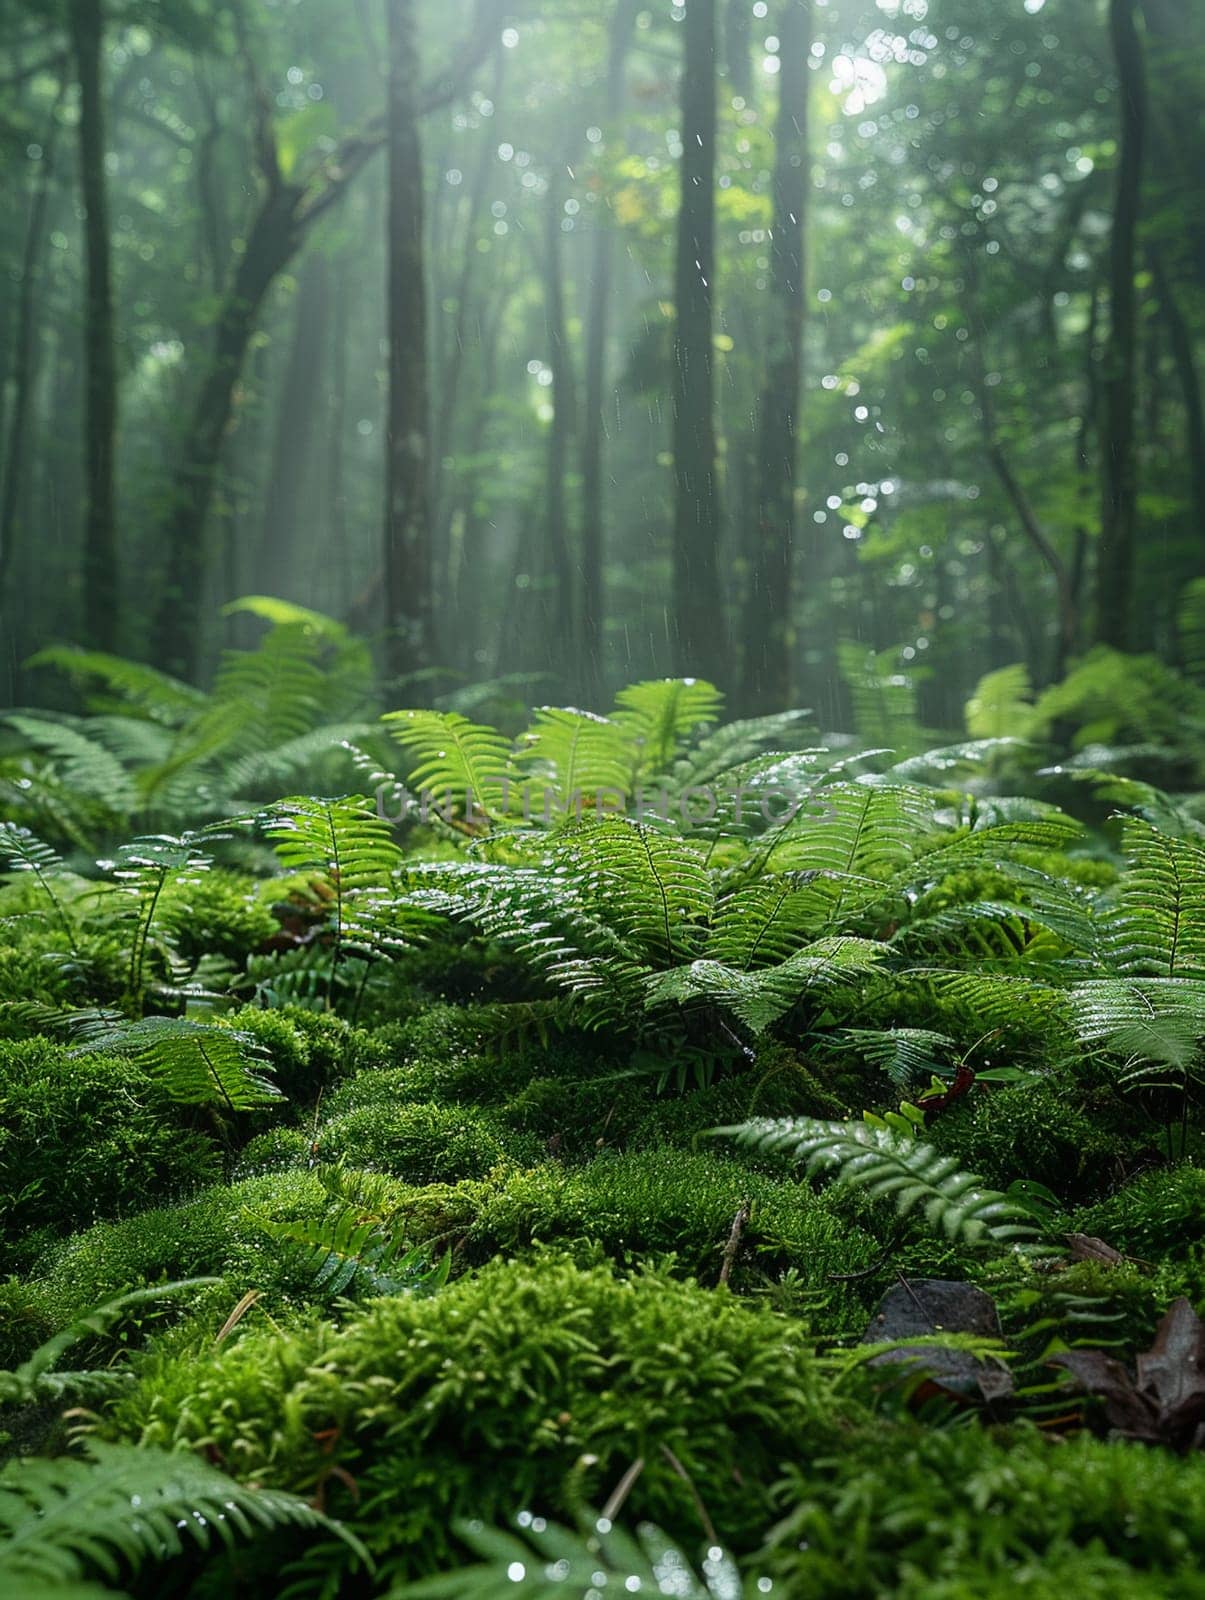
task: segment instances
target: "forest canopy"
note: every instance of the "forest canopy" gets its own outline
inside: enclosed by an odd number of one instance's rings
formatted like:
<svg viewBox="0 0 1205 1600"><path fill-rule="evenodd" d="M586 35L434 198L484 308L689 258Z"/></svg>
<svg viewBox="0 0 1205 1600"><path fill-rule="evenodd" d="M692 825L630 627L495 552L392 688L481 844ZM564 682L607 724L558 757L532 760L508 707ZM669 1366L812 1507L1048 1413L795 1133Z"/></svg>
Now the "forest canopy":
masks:
<svg viewBox="0 0 1205 1600"><path fill-rule="evenodd" d="M273 594L342 618L375 641L385 679L425 698L498 676L597 703L631 678L694 670L722 683L747 711L811 704L826 725L850 725L838 649L855 640L914 682L926 723L950 728L982 672L1020 662L1040 688L1095 645L1152 652L1181 667L1200 633L1205 474L1198 353L1202 314L1202 51L1198 18L1178 0L1018 0L1003 7L970 0L695 0L695 5L459 0L444 5L23 0L0 10L8 54L3 131L16 200L0 225L6 262L0 558L6 696L17 703L54 695L27 659L51 641L119 652L204 681L223 647L249 638L224 605L246 594Z"/></svg>

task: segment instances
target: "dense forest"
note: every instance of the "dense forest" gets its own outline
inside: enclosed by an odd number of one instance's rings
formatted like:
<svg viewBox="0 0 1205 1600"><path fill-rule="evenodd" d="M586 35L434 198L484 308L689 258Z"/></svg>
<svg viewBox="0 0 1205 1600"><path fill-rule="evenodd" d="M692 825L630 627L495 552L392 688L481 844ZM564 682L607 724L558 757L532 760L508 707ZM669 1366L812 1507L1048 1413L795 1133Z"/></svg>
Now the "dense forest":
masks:
<svg viewBox="0 0 1205 1600"><path fill-rule="evenodd" d="M450 1600L662 1594L693 1600L1205 1600L1205 196L1205 20L1199 0L173 0L0 0L0 142L10 179L0 241L0 1593L16 1600Z"/></svg>

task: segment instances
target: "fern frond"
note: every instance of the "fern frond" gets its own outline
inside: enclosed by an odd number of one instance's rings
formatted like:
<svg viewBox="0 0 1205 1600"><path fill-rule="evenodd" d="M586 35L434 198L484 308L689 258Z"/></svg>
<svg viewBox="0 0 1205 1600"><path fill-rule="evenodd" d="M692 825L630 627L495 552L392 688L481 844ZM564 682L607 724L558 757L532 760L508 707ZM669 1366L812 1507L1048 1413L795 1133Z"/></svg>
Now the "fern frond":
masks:
<svg viewBox="0 0 1205 1600"><path fill-rule="evenodd" d="M262 1073L269 1063L250 1037L232 1028L182 1018L149 1017L130 1024L100 1025L84 1034L85 1042L74 1049L77 1054L103 1049L132 1056L174 1100L184 1104L213 1104L235 1113L282 1099L280 1092Z"/></svg>
<svg viewBox="0 0 1205 1600"><path fill-rule="evenodd" d="M866 744L906 750L914 748L923 741L918 719L916 682L911 673L901 670L898 648L877 652L856 641L841 640L837 650L838 669L850 696L854 727L859 738Z"/></svg>
<svg viewBox="0 0 1205 1600"><path fill-rule="evenodd" d="M645 681L628 686L617 694L612 720L626 731L632 743L634 759L632 777L666 774L696 729L717 721L722 701L721 693L711 684L702 679L681 678Z"/></svg>
<svg viewBox="0 0 1205 1600"><path fill-rule="evenodd" d="M359 1542L297 1497L276 1491L248 1489L192 1455L93 1441L88 1457L27 1458L10 1461L0 1474L0 1590L17 1596L35 1584L72 1583L95 1569L111 1581L147 1562L180 1555L188 1540L205 1550L216 1544L227 1546L260 1530L286 1525L336 1532L363 1555Z"/></svg>
<svg viewBox="0 0 1205 1600"><path fill-rule="evenodd" d="M128 815L138 809L139 797L133 780L121 763L90 731L87 720L62 716L53 720L48 714L5 713L3 720L13 727L35 748L47 752L54 760L58 776L68 788L98 803L115 816Z"/></svg>
<svg viewBox="0 0 1205 1600"><path fill-rule="evenodd" d="M54 887L55 881L63 876L66 870L62 859L54 849L39 839L29 830L10 822L0 823L0 857L8 871L33 874L72 950L76 949L75 930L62 899Z"/></svg>
<svg viewBox="0 0 1205 1600"><path fill-rule="evenodd" d="M903 869L923 850L926 840L938 830L936 797L922 789L900 785L838 782L816 792L799 810L765 836L766 852L760 863L762 870L811 869L849 879L883 879ZM849 893L842 893L841 903L849 903Z"/></svg>
<svg viewBox="0 0 1205 1600"><path fill-rule="evenodd" d="M1125 974L1176 977L1205 976L1205 846L1184 838L1172 838L1142 819L1128 818L1123 825L1123 843L1128 865L1117 892L1116 910L1109 920L1107 942L1112 967Z"/></svg>
<svg viewBox="0 0 1205 1600"><path fill-rule="evenodd" d="M706 946L707 957L743 970L780 964L823 931L832 915L834 900L839 891L836 878L814 873L780 873L722 896L717 904Z"/></svg>
<svg viewBox="0 0 1205 1600"><path fill-rule="evenodd" d="M831 1172L838 1181L864 1189L874 1198L892 1197L902 1216L920 1207L929 1226L951 1240L971 1245L987 1240L1000 1243L1032 1237L1035 1231L1027 1214L1002 1193L985 1188L978 1177L959 1169L956 1161L923 1142L866 1122L829 1122L813 1119L761 1119L714 1131L758 1152L781 1152L804 1164L808 1173Z"/></svg>
<svg viewBox="0 0 1205 1600"><path fill-rule="evenodd" d="M423 710L406 710L387 713L383 719L398 744L411 756L413 764L407 776L410 787L433 794L437 808L446 805L463 817L475 810L494 820L507 812L507 785L513 775L511 743L494 728L476 724L458 713Z"/></svg>
<svg viewBox="0 0 1205 1600"><path fill-rule="evenodd" d="M258 819L280 862L289 872L304 872L321 876L333 890L344 892L386 885L402 854L392 837L389 824L378 815L371 801L359 795L335 800L302 795L285 798L261 813Z"/></svg>
<svg viewBox="0 0 1205 1600"><path fill-rule="evenodd" d="M972 739L1027 738L1034 721L1033 688L1028 669L1024 663L1014 663L981 676L965 708L966 730Z"/></svg>
<svg viewBox="0 0 1205 1600"><path fill-rule="evenodd" d="M679 793L688 788L710 786L730 788L729 778L747 763L772 749L780 754L796 742L812 723L811 713L804 710L791 711L724 723L705 736L691 749L674 763L670 776L674 792Z"/></svg>
<svg viewBox="0 0 1205 1600"><path fill-rule="evenodd" d="M760 1034L809 997L863 982L885 955L885 947L881 943L849 938L831 938L816 941L775 966L748 973L712 960L699 960L647 978L645 985L646 1008L670 1004L710 1003L723 1008L755 1034Z"/></svg>
<svg viewBox="0 0 1205 1600"><path fill-rule="evenodd" d="M74 683L98 682L123 705L135 707L151 719L168 727L177 727L198 713L208 701L204 692L145 663L102 652L70 646L51 646L38 651L27 664L32 667L47 666L61 671Z"/></svg>
<svg viewBox="0 0 1205 1600"><path fill-rule="evenodd" d="M600 1591L674 1596L681 1600L737 1600L760 1593L753 1578L744 1583L735 1562L723 1552L710 1553L703 1577L698 1577L680 1548L656 1527L641 1523L634 1538L607 1520L585 1521L579 1532L525 1514L520 1519L520 1535L470 1522L456 1524L457 1536L482 1559L480 1564L401 1585L392 1590L388 1600L505 1600L509 1595L566 1596L571 1600Z"/></svg>
<svg viewBox="0 0 1205 1600"><path fill-rule="evenodd" d="M870 1062L885 1074L898 1089L907 1089L920 1082L925 1082L949 1067L958 1045L948 1035L928 1029L897 1027L882 1030L849 1028L841 1029L840 1045Z"/></svg>
<svg viewBox="0 0 1205 1600"><path fill-rule="evenodd" d="M355 1206L347 1203L320 1220L279 1222L264 1218L254 1219L265 1234L288 1246L296 1256L300 1270L310 1278L314 1289L332 1297L366 1293L374 1295L413 1293L431 1294L445 1283L450 1269L450 1254L433 1263L423 1247L408 1247L403 1237L374 1218L363 1219Z"/></svg>
<svg viewBox="0 0 1205 1600"><path fill-rule="evenodd" d="M663 834L620 817L581 824L568 832L559 852L571 872L583 874L582 892L597 915L638 947L651 965L661 965L695 954L701 948L715 893L700 850L680 837Z"/></svg>
<svg viewBox="0 0 1205 1600"><path fill-rule="evenodd" d="M129 1310L196 1288L205 1287L221 1281L215 1278L203 1277L133 1290L115 1296L90 1309L40 1345L21 1366L12 1371L0 1371L0 1403L7 1404L36 1402L61 1398L66 1392L78 1395L85 1389L92 1391L111 1386L115 1378L128 1376L126 1369L104 1369L98 1372L64 1373L55 1370L64 1353L85 1337L102 1335Z"/></svg>
<svg viewBox="0 0 1205 1600"><path fill-rule="evenodd" d="M1079 1038L1086 1043L1101 1043L1112 1052L1138 1061L1166 1065L1182 1077L1197 1066L1205 1036L1205 978L1161 978L1139 977L1128 980L1108 978L1078 984L1069 992L1068 1002Z"/></svg>
<svg viewBox="0 0 1205 1600"><path fill-rule="evenodd" d="M557 803L563 808L580 796L595 797L600 790L626 797L631 777L632 764L629 738L623 728L606 718L576 710L542 707L536 712L532 723L520 741L516 762L547 782ZM528 807L540 816L544 811L543 799L536 795L539 804Z"/></svg>

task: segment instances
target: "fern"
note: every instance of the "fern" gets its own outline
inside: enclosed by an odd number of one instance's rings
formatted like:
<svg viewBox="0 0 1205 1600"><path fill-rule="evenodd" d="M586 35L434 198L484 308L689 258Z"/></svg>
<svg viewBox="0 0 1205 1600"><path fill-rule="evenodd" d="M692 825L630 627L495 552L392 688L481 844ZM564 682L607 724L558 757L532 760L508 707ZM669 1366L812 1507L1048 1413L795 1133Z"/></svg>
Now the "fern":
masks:
<svg viewBox="0 0 1205 1600"><path fill-rule="evenodd" d="M905 750L916 747L922 739L917 712L916 682L913 674L899 670L899 649L889 649L879 653L856 641L844 640L839 642L837 655L839 671L849 693L855 730L860 740L869 745Z"/></svg>
<svg viewBox="0 0 1205 1600"><path fill-rule="evenodd" d="M1141 978L1105 978L1076 985L1067 997L1077 1034L1083 1043L1103 1045L1108 1051L1126 1057L1131 1065L1131 1077L1152 1076L1144 1070L1148 1064L1167 1069L1181 1082L1199 1066L1202 1043L1205 1039L1205 978Z"/></svg>
<svg viewBox="0 0 1205 1600"><path fill-rule="evenodd" d="M848 938L830 938L808 945L777 965L754 972L739 971L711 960L699 960L645 980L645 1006L707 1002L724 1009L755 1034L760 1034L810 996L862 984L885 954L884 946L874 942Z"/></svg>
<svg viewBox="0 0 1205 1600"><path fill-rule="evenodd" d="M158 835L139 838L121 846L110 861L102 863L133 902L134 931L131 938L127 985L129 1002L136 1011L142 1008L146 960L163 893L168 884L208 871L212 859L199 848L195 836Z"/></svg>
<svg viewBox="0 0 1205 1600"><path fill-rule="evenodd" d="M684 678L640 682L620 690L611 719L629 735L632 752L632 780L666 774L696 730L717 720L722 697L717 689L705 680Z"/></svg>
<svg viewBox="0 0 1205 1600"><path fill-rule="evenodd" d="M102 1335L129 1310L173 1295L220 1282L215 1278L195 1278L126 1292L109 1299L84 1313L37 1348L21 1366L11 1371L0 1370L0 1404L36 1404L62 1399L65 1395L94 1397L107 1392L130 1376L129 1369L121 1367L82 1372L63 1372L56 1370L63 1353L85 1338Z"/></svg>
<svg viewBox="0 0 1205 1600"><path fill-rule="evenodd" d="M74 683L98 682L124 707L132 707L156 722L168 727L178 727L206 704L207 698L204 692L149 665L107 653L70 646L50 646L36 653L27 664L31 667L45 666L58 669Z"/></svg>
<svg viewBox="0 0 1205 1600"><path fill-rule="evenodd" d="M681 1600L739 1600L763 1593L752 1578L745 1584L733 1559L719 1549L710 1550L700 1578L680 1548L655 1526L641 1523L634 1538L615 1526L609 1518L584 1519L578 1532L523 1512L518 1519L520 1532L513 1533L472 1522L459 1522L454 1529L461 1541L482 1559L480 1564L405 1584L391 1591L390 1600L505 1600L510 1595L569 1596L576 1600L604 1591L625 1594L673 1595Z"/></svg>
<svg viewBox="0 0 1205 1600"><path fill-rule="evenodd" d="M120 761L93 734L87 720L62 716L52 719L50 715L10 712L3 719L18 731L34 748L45 751L54 759L57 776L65 787L79 796L85 796L114 820L138 812L140 798L134 783Z"/></svg>
<svg viewBox="0 0 1205 1600"><path fill-rule="evenodd" d="M623 797L627 795L632 763L628 737L623 728L611 720L576 710L544 707L537 710L533 722L521 739L516 760L521 766L547 782L557 803L563 808L604 791ZM538 815L553 811L541 801Z"/></svg>
<svg viewBox="0 0 1205 1600"><path fill-rule="evenodd" d="M423 710L406 710L389 713L383 718L395 739L414 761L407 778L411 786L434 796L436 806L458 813L472 824L478 811L488 820L500 818L507 809L507 785L512 774L510 742L494 729L473 722L458 713Z"/></svg>
<svg viewBox="0 0 1205 1600"><path fill-rule="evenodd" d="M966 703L965 714L967 733L973 740L997 740L1010 737L1026 739L1033 724L1033 690L1028 670L1024 663L1016 663L985 674L979 681L972 696Z"/></svg>
<svg viewBox="0 0 1205 1600"><path fill-rule="evenodd" d="M182 1104L218 1105L230 1112L240 1112L282 1099L280 1092L263 1074L268 1062L250 1037L231 1028L184 1018L150 1017L130 1024L114 1023L101 1013L93 1025L80 1030L76 1054L105 1050L131 1055L171 1098Z"/></svg>
<svg viewBox="0 0 1205 1600"><path fill-rule="evenodd" d="M1115 911L1108 920L1107 939L1110 965L1123 974L1171 977L1205 975L1205 846L1188 839L1172 838L1142 819L1130 818L1123 823L1123 840L1128 866L1119 889Z"/></svg>
<svg viewBox="0 0 1205 1600"><path fill-rule="evenodd" d="M55 890L53 881L65 872L64 865L58 853L27 830L9 822L0 823L0 858L5 859L9 871L33 874L67 939L73 953L77 950L76 933L65 906Z"/></svg>
<svg viewBox="0 0 1205 1600"><path fill-rule="evenodd" d="M34 1585L69 1585L96 1571L112 1582L124 1572L180 1555L189 1541L206 1551L216 1543L227 1547L262 1530L286 1525L334 1532L367 1560L359 1541L297 1497L268 1489L251 1490L191 1455L93 1441L88 1457L29 1458L10 1461L0 1473L0 1589L14 1596L27 1594Z"/></svg>
<svg viewBox="0 0 1205 1600"><path fill-rule="evenodd" d="M450 1253L433 1265L423 1247L408 1248L402 1235L392 1226L388 1181L373 1173L351 1172L339 1167L319 1169L318 1176L323 1188L338 1203L328 1215L317 1220L279 1222L265 1218L254 1219L266 1234L289 1247L316 1292L332 1297L359 1294L433 1293L447 1281L451 1263Z"/></svg>
<svg viewBox="0 0 1205 1600"><path fill-rule="evenodd" d="M274 846L278 858L289 871L307 873L323 887L332 904L334 924L327 984L328 1005L333 1001L338 969L348 937L369 938L369 917L354 923L351 908L352 897L385 888L402 854L391 838L389 826L363 797L330 800L307 796L295 796L281 801L256 819Z"/></svg>
<svg viewBox="0 0 1205 1600"><path fill-rule="evenodd" d="M828 1122L812 1119L761 1119L714 1131L760 1152L781 1152L804 1164L808 1173L830 1172L841 1182L864 1189L874 1198L892 1197L902 1216L920 1207L929 1226L951 1240L971 1245L986 1241L1005 1243L1033 1237L1034 1231L1026 1212L1003 1194L986 1188L975 1175L959 1170L956 1161L918 1139L909 1138L881 1124L866 1122Z"/></svg>
<svg viewBox="0 0 1205 1600"><path fill-rule="evenodd" d="M897 1027L882 1030L849 1028L841 1029L840 1047L857 1054L883 1072L898 1089L907 1089L948 1069L957 1045L948 1035L928 1029Z"/></svg>

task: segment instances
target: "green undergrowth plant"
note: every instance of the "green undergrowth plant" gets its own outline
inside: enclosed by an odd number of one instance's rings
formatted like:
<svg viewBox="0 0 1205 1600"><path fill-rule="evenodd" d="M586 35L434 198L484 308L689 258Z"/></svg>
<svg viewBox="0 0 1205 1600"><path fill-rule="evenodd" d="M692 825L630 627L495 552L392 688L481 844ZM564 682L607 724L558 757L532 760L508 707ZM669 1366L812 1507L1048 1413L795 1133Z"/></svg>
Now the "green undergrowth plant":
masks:
<svg viewBox="0 0 1205 1600"><path fill-rule="evenodd" d="M516 1500L564 1514L576 1497L600 1503L639 1456L646 1462L629 1502L634 1512L676 1527L697 1528L700 1499L734 1547L748 1549L769 1517L767 1489L785 1459L820 1453L839 1431L796 1325L727 1294L645 1271L623 1280L604 1267L581 1269L552 1254L525 1264L498 1262L426 1299L409 1296L373 1301L338 1331L322 1323L280 1337L258 1327L215 1350L149 1362L140 1388L120 1401L107 1431L148 1444L186 1446L201 1442L241 1475L307 1493L325 1481L331 1502L372 1549L383 1577L410 1576L446 1563L452 1548L451 1519L464 1515L505 1516ZM348 1501L343 1473L355 1479L361 1511ZM337 1572L347 1557L332 1549Z"/></svg>

